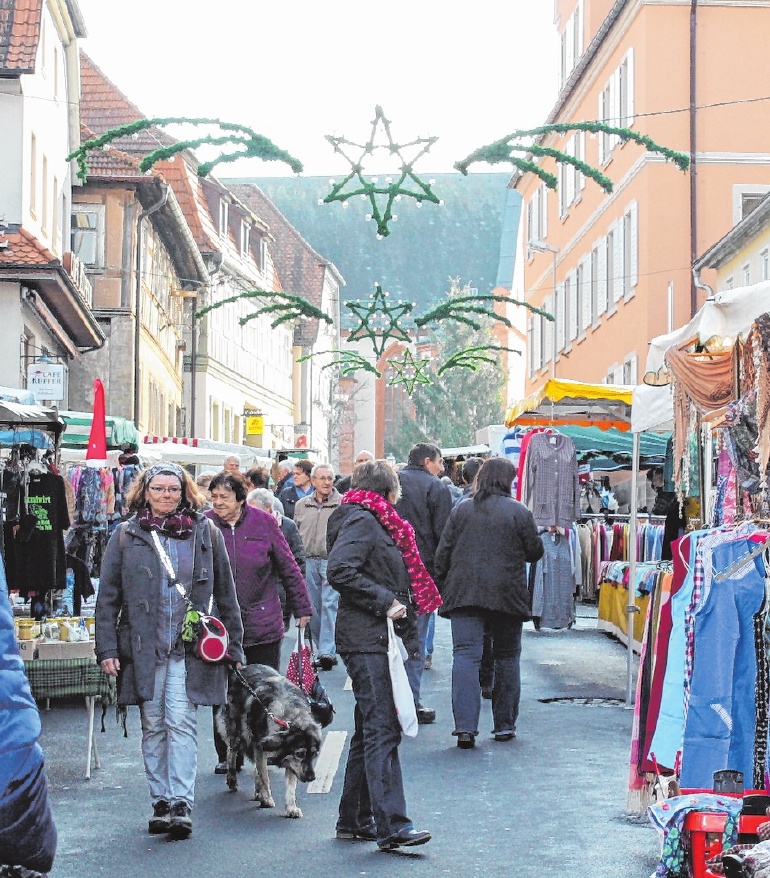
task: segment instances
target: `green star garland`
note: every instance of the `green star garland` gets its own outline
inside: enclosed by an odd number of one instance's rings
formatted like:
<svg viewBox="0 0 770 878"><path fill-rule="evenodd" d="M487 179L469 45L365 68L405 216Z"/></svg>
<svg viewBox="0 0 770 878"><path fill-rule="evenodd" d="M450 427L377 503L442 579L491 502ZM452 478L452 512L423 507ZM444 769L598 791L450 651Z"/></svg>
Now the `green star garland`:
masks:
<svg viewBox="0 0 770 878"><path fill-rule="evenodd" d="M466 176L471 163L484 162L491 164L509 162L521 171L534 173L551 189L557 189L557 177L531 160L512 154L519 151L537 157L552 156L558 163L570 165L585 175L592 178L609 194L613 191L613 182L598 170L585 162L560 150L541 146L532 142L522 143L517 141L551 133L565 134L572 131L581 131L615 135L624 142L632 141L642 146L648 151L663 155L669 161L673 161L683 172L689 168L689 156L660 145L647 136L628 128L615 127L601 122L578 122L574 123L554 123L531 129L520 129L505 137L478 149L453 166Z"/></svg>
<svg viewBox="0 0 770 878"><path fill-rule="evenodd" d="M407 342L411 341L410 337L399 325L399 321L411 313L414 306L411 302L400 302L392 304L387 301L388 293L384 293L380 284L375 282L375 293L370 296L370 302L348 301L343 304L359 319L359 323L345 340L350 343L368 338L372 344L375 355L379 360L391 339Z"/></svg>
<svg viewBox="0 0 770 878"><path fill-rule="evenodd" d="M332 144L334 151L342 155L350 164L350 173L339 183L332 182L332 190L320 203L342 202L343 206L351 197L360 196L369 199L371 206L371 218L376 221L378 237L386 237L390 234L389 223L398 219L393 212L393 202L403 196L411 197L420 205L425 201L442 204L430 186L413 172L413 167L417 160L427 153L438 138L419 138L402 145L394 142L390 130L390 123L379 104L375 109L375 115L369 140L363 144L355 143L342 137L327 135L326 139ZM368 181L364 177L364 160L382 149L390 156L394 156L401 162L396 176L384 178L384 186L377 176ZM413 148L417 151L410 160L404 157L403 151ZM383 198L384 206L378 201L378 196Z"/></svg>
<svg viewBox="0 0 770 878"><path fill-rule="evenodd" d="M432 384L431 378L424 371L430 363L430 358L414 360L411 350L406 349L401 359L389 359L388 363L396 373L388 382L389 386L403 384L408 395L412 395L416 384Z"/></svg>
<svg viewBox="0 0 770 878"><path fill-rule="evenodd" d="M495 363L497 358L488 354L493 351L506 351L521 355L521 350L495 345L478 345L463 349L451 355L443 365L436 371L439 377L447 371L454 368L465 368L475 372L482 368L484 363Z"/></svg>
<svg viewBox="0 0 770 878"><path fill-rule="evenodd" d="M207 135L162 146L143 157L138 168L144 173L150 170L157 162L167 160L186 150L206 145L221 146L231 145L238 148L233 152L224 152L212 161L200 163L198 167L199 177L207 176L216 165L235 161L244 158L256 157L266 161L283 161L297 174L303 170L302 163L264 137L246 126L207 118L167 117L161 118L142 119L107 131L97 137L87 141L67 156L67 162L76 158L78 167L77 177L86 183L88 175L88 153L107 146L117 140L151 128L159 128L170 125L189 124L195 126L218 126L225 134L219 136Z"/></svg>
<svg viewBox="0 0 770 878"><path fill-rule="evenodd" d="M276 319L271 323L272 329L289 321L304 317L322 320L329 324L333 324L333 319L320 309L308 302L305 298L287 293L274 291L250 290L227 298L207 306L195 312L195 317L200 318L210 311L240 300L253 298L273 300L272 302L239 319L240 326L263 314L277 314Z"/></svg>
<svg viewBox="0 0 770 878"><path fill-rule="evenodd" d="M321 367L322 371L329 368L336 367L340 367L340 374L345 376L354 372L360 369L373 373L377 378L381 377L381 374L374 364L358 353L351 351L331 350L329 351L319 351L299 358L294 362L301 363L307 361L320 354L332 354L339 355L337 359L332 360Z"/></svg>

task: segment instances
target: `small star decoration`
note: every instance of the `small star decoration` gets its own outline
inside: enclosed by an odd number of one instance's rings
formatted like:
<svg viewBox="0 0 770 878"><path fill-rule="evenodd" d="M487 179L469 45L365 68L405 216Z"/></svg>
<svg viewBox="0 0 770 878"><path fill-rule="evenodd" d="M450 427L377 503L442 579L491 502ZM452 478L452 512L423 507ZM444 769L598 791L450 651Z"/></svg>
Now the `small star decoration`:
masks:
<svg viewBox="0 0 770 878"><path fill-rule="evenodd" d="M389 343L389 339L395 339L406 342L410 342L410 337L399 325L399 321L411 313L414 304L409 302L400 302L392 304L387 301L388 293L384 293L380 284L376 282L374 294L370 295L370 302L354 301L345 302L345 306L359 319L359 324L347 338L348 343L368 338L372 343L374 352L379 360Z"/></svg>
<svg viewBox="0 0 770 878"><path fill-rule="evenodd" d="M387 237L390 233L389 222L398 219L392 211L394 201L404 196L415 198L419 207L424 200L441 204L430 185L419 178L413 171L414 163L426 153L439 138L418 138L401 146L394 142L390 130L390 122L384 115L382 108L378 105L375 109L375 115L369 140L364 144L358 144L341 137L327 135L326 138L338 152L350 163L351 171L340 183L332 183L332 191L323 199L323 203L342 202L344 207L348 199L355 196L361 196L369 199L372 209L371 218L376 221L378 237ZM400 161L397 176L384 178L384 184L380 184L379 177L374 177L368 182L364 177L364 160L382 150ZM387 197L382 210L377 196ZM404 152L413 149L411 160L405 157Z"/></svg>
<svg viewBox="0 0 770 878"><path fill-rule="evenodd" d="M406 349L401 359L391 359L387 361L396 374L388 381L389 385L403 384L407 392L411 397L416 384L432 384L431 378L424 371L430 363L430 359L414 359L410 350Z"/></svg>

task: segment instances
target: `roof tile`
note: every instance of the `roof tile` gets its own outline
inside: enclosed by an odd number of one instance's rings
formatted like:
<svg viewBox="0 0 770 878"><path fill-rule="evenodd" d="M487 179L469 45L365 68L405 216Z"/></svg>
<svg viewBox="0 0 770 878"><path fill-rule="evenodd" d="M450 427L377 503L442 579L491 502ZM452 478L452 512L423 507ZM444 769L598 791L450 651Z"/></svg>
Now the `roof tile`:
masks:
<svg viewBox="0 0 770 878"><path fill-rule="evenodd" d="M33 72L35 66L35 61L40 35L42 8L42 0L0 0L0 74Z"/></svg>
<svg viewBox="0 0 770 878"><path fill-rule="evenodd" d="M59 265L59 260L32 235L21 227L12 225L4 229L0 226L0 266L43 266L55 264Z"/></svg>

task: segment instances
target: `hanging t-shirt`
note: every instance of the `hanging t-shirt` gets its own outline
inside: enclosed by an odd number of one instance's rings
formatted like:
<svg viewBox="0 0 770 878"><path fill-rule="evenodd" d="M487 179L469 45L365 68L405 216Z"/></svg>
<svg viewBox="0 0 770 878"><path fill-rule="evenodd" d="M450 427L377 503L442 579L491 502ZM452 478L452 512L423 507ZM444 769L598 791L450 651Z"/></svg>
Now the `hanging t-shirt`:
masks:
<svg viewBox="0 0 770 878"><path fill-rule="evenodd" d="M62 477L48 472L30 472L28 479L26 505L28 514L36 516L35 528L28 529L20 528L15 542L16 554L15 583L11 584L11 588L18 588L21 596L26 597L31 593L42 594L52 589L64 589L66 585L66 563L63 533L70 525L68 506Z"/></svg>

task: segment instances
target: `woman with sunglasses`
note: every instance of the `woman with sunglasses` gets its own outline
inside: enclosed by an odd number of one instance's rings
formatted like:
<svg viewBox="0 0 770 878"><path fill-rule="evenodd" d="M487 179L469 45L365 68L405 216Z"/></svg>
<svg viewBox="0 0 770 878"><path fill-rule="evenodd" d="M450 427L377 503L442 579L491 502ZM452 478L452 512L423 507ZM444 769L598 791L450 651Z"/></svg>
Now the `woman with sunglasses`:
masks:
<svg viewBox="0 0 770 878"><path fill-rule="evenodd" d="M207 613L213 600L229 635L229 656L238 664L244 663L241 616L226 548L220 530L198 511L206 500L190 476L176 464L159 464L146 469L133 483L126 498L132 517L116 529L105 551L96 610L96 656L107 674L117 677L118 705L140 705L144 764L153 808L148 832L180 839L190 836L197 764L196 706L223 703L226 696L226 666L202 661L180 635L188 605Z"/></svg>

